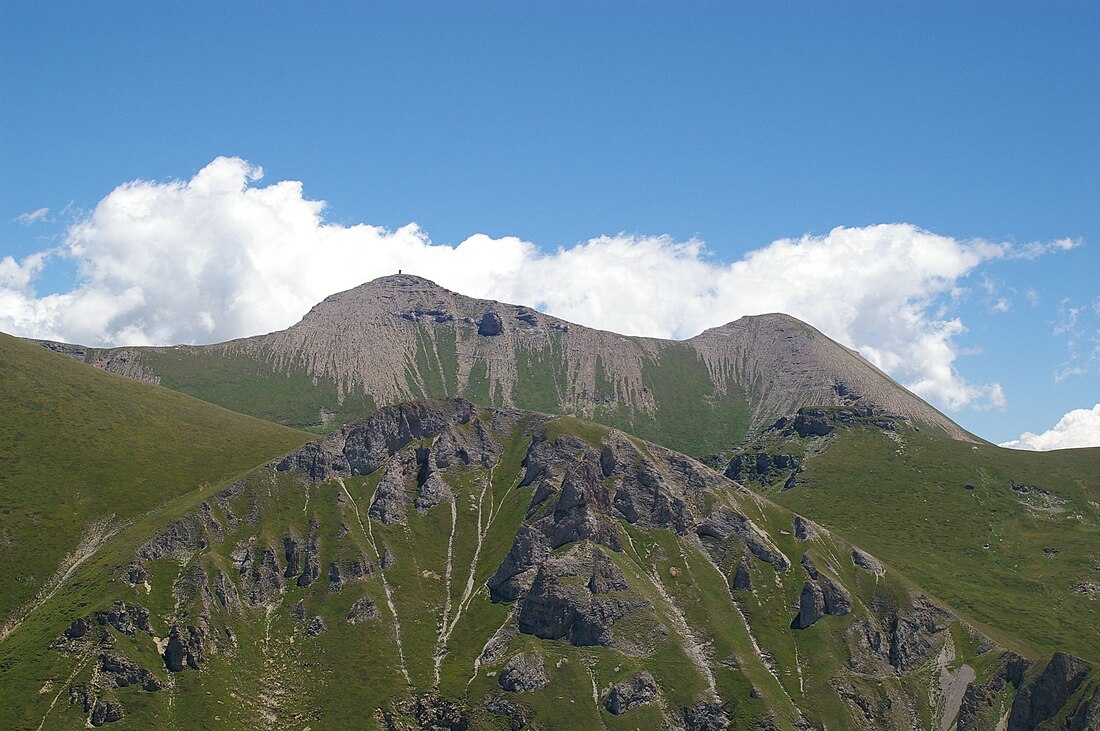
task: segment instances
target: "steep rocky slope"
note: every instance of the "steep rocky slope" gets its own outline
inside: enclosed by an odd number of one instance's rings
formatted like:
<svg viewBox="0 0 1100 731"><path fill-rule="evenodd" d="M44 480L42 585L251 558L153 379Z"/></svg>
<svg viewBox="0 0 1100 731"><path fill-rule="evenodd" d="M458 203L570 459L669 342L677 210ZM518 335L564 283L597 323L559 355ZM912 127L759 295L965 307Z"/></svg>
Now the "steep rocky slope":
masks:
<svg viewBox="0 0 1100 731"><path fill-rule="evenodd" d="M987 624L1046 651L1068 650L1091 660L1100 660L1100 448L1035 453L956 441L927 430L914 431L904 421L871 409L834 407L830 409L806 408L776 423L719 466L726 474L789 508L830 527L894 565L917 583Z"/></svg>
<svg viewBox="0 0 1100 731"><path fill-rule="evenodd" d="M464 297L416 276L396 274L326 298L297 324L284 331L212 346L99 350L56 344L47 345L108 370L159 383L243 412L295 426L325 429L380 406L416 398L462 396L482 405L511 406L553 413L567 413L613 425L694 455L719 451L802 406L872 405L961 439L971 439L958 426L850 350L836 344L811 327L785 315L746 317L683 342L625 336L575 325L522 306Z"/></svg>
<svg viewBox="0 0 1100 731"><path fill-rule="evenodd" d="M1098 714L1097 671L1070 655L1030 658L1009 651L881 561L687 457L609 428L573 419L450 400L397 405L318 439L229 484L201 487L175 508L119 534L50 601L49 611L0 642L0 725L13 728L164 727L455 729L796 728L991 728L1002 721L1015 730L1065 720L1065 728L1090 728Z"/></svg>

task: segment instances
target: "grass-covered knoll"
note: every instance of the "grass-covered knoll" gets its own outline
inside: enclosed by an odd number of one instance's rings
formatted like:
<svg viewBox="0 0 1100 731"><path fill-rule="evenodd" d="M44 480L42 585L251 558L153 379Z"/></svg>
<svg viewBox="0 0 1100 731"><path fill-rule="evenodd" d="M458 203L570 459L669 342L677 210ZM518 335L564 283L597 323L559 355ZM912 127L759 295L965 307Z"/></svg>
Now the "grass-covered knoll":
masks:
<svg viewBox="0 0 1100 731"><path fill-rule="evenodd" d="M51 591L70 566L89 557L108 537L134 519L182 494L241 473L304 442L306 435L241 415L165 389L105 373L25 341L0 334L0 403L0 541L0 562L6 567L0 578L0 619L10 625L23 617L37 599Z"/></svg>
<svg viewBox="0 0 1100 731"><path fill-rule="evenodd" d="M776 501L831 528L901 570L915 582L969 616L1041 651L1063 650L1095 661L1100 655L1100 449L1085 449L1038 453L963 443L930 432L901 428L895 434L872 427L840 428L828 437L805 441L822 454L805 459L793 489L781 490L782 480L768 488ZM779 442L769 449L778 453L792 453L792 444Z"/></svg>

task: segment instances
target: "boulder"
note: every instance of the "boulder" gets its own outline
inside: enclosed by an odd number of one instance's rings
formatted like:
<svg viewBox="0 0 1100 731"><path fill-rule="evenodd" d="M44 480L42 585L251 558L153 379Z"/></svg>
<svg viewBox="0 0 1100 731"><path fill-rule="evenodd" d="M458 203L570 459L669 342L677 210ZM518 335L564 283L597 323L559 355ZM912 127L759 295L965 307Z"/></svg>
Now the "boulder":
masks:
<svg viewBox="0 0 1100 731"><path fill-rule="evenodd" d="M811 626L825 614L825 599L823 591L817 582L810 580L804 583L799 600L799 611L791 625L792 629L804 629Z"/></svg>
<svg viewBox="0 0 1100 731"><path fill-rule="evenodd" d="M542 688L548 684L543 657L534 651L514 656L502 669L499 674L498 680L500 687L507 691L518 693L534 691Z"/></svg>
<svg viewBox="0 0 1100 731"><path fill-rule="evenodd" d="M492 311L488 311L483 315L478 324L478 335L490 337L500 335L503 329L503 324L499 315Z"/></svg>
<svg viewBox="0 0 1100 731"><path fill-rule="evenodd" d="M347 615L347 622L352 625L375 619L379 616L374 600L368 596L364 596L354 602Z"/></svg>
<svg viewBox="0 0 1100 731"><path fill-rule="evenodd" d="M648 671L643 671L614 685L604 703L605 708L614 715L618 716L636 707L654 702L658 696L658 689L655 679Z"/></svg>
<svg viewBox="0 0 1100 731"><path fill-rule="evenodd" d="M327 630L327 626L322 617L318 615L313 617L307 627L306 631L309 636L315 637L325 633Z"/></svg>

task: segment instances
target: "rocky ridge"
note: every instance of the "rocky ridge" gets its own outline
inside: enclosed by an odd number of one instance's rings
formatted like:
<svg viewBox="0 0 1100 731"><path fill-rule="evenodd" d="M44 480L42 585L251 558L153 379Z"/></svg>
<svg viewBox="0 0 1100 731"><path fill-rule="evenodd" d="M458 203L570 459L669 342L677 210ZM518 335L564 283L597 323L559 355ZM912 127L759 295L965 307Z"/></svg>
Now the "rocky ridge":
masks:
<svg viewBox="0 0 1100 731"><path fill-rule="evenodd" d="M729 728L737 719L754 718L764 727L821 727L819 694L841 699L844 727L909 726L925 715L960 722L1008 713L1022 729L1056 708L1089 723L1092 706L1075 700L1092 667L1067 655L1048 669L1003 652L938 603L895 582L879 561L803 518L784 512L694 460L611 429L507 409L482 409L466 401L450 400L392 406L296 450L216 494L142 544L117 572L138 596L175 564L174 606L150 612L127 600L71 623L54 650L99 659L97 675L71 680L71 707L92 723L118 723L133 713L127 693L176 694L174 676L194 672L200 684L212 665L233 667L244 661L237 637L266 631L265 652L291 652L278 664L268 712L291 713L294 694L303 692L293 668L322 649L368 639L373 664L408 677L408 691L373 698L380 728L475 728L490 718L518 728L556 713L545 701L563 692L593 693L594 706L576 719L622 716L659 727L690 729ZM964 652L954 637L961 632L1004 669L999 675L960 680L958 694L928 695L940 673L956 672L939 659ZM149 667L112 648L131 634L150 646L159 641L160 667ZM468 622L485 629L476 658L453 639ZM450 542L430 550L420 526L439 520L452 531ZM435 657L417 654L417 627L436 627ZM473 556L469 582L451 555ZM846 648L847 655L819 654L822 644ZM675 677L661 669L669 657L677 658ZM422 536L406 545L400 536Z"/></svg>

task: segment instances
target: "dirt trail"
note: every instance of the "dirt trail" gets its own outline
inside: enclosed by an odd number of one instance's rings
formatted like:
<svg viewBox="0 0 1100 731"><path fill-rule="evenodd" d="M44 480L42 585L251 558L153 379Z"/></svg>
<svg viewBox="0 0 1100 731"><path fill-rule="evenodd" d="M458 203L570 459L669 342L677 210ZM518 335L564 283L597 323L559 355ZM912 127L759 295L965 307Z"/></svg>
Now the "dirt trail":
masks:
<svg viewBox="0 0 1100 731"><path fill-rule="evenodd" d="M31 602L18 613L18 617L10 618L0 629L0 642L2 642L32 614L56 594L82 564L94 555L105 542L115 535L121 526L112 524L116 516L112 514L91 523L80 542L74 550L63 558L53 576L44 584Z"/></svg>

